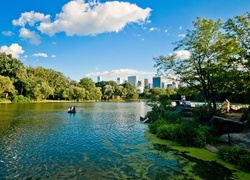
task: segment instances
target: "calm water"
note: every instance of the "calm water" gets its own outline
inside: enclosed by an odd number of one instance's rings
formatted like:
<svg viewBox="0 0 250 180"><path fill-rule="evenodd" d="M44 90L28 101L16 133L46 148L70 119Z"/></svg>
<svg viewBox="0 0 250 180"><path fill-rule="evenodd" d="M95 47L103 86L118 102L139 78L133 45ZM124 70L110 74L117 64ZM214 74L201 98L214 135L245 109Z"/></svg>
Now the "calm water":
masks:
<svg viewBox="0 0 250 180"><path fill-rule="evenodd" d="M199 164L196 159L191 159L168 149L152 143L145 134L148 128L146 124L142 124L139 120L139 116L144 116L149 109L144 102L128 103L103 103L51 103L17 104L0 104L0 179L110 179L193 179L193 177L198 177L202 179L210 179L213 172L217 179L228 179L232 176L232 172L219 166L219 172L211 171L204 175L204 172L199 173L199 166L208 167L217 165L211 164ZM197 170L184 170L185 166L191 161L199 165ZM68 114L67 109L72 105L76 106L77 114Z"/></svg>

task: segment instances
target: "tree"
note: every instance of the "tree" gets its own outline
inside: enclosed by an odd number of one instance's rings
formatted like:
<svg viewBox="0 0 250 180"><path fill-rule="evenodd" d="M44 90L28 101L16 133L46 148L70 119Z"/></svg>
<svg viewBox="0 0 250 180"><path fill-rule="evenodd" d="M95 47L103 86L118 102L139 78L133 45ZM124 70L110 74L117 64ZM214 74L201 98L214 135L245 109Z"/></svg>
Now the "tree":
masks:
<svg viewBox="0 0 250 180"><path fill-rule="evenodd" d="M154 58L156 63L154 67L156 67L159 74L163 74L168 75L172 73L178 81L185 82L195 88L203 94L205 98L209 105L213 104L213 108L216 109L216 96L218 92L224 85L228 81L223 77L234 67L227 61L232 57L238 52L235 38L228 39L226 35L221 32L223 25L220 19L216 21L199 18L197 18L197 22L193 22L194 30L188 30L185 38L178 42L176 44L175 53L171 54L167 57L161 56ZM190 55L187 57L180 57L179 53L184 51ZM181 51L176 51L177 50L183 50Z"/></svg>
<svg viewBox="0 0 250 180"><path fill-rule="evenodd" d="M237 80L236 92L243 93L250 90L250 81L249 83L250 75L250 11L249 11L244 14L240 16L236 16L233 18L228 19L224 27L227 33L229 39L230 38L235 38L238 45L240 49L237 55L232 58L231 61L237 69L238 70L233 73L234 74L235 80Z"/></svg>
<svg viewBox="0 0 250 180"><path fill-rule="evenodd" d="M124 94L124 98L129 99L137 99L139 95L138 94L136 90L135 86L134 86L127 82L126 82L123 84L122 85L124 89L123 94Z"/></svg>
<svg viewBox="0 0 250 180"><path fill-rule="evenodd" d="M40 100L48 98L51 94L52 96L54 92L54 89L50 87L48 83L46 82L42 82L38 84L37 83L33 91L34 96L36 100Z"/></svg>
<svg viewBox="0 0 250 180"><path fill-rule="evenodd" d="M92 79L88 78L84 78L80 79L80 82L78 83L80 87L84 88L85 90L89 91L95 88L95 86L96 88L95 83Z"/></svg>
<svg viewBox="0 0 250 180"><path fill-rule="evenodd" d="M5 76L10 78L13 83L13 84L18 91L19 94L21 94L23 90L23 83L21 78L20 77L25 74L24 67L23 63L15 58L13 58L11 54L6 55L6 53L2 52L4 53L0 53L0 75Z"/></svg>
<svg viewBox="0 0 250 180"><path fill-rule="evenodd" d="M0 96L4 96L4 98L8 98L8 95L9 93L14 94L15 92L15 87L14 87L12 82L10 78L9 77L1 76L0 74Z"/></svg>
<svg viewBox="0 0 250 180"><path fill-rule="evenodd" d="M108 84L104 86L104 91L103 98L106 100L113 99L114 94L114 90L115 90L113 86L112 85L108 85Z"/></svg>

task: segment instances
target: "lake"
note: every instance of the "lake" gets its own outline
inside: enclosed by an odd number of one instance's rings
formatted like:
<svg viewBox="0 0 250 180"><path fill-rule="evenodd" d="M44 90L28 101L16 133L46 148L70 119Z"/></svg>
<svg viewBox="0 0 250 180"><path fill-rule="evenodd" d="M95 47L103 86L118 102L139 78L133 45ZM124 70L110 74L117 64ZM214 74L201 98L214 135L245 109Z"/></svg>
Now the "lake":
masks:
<svg viewBox="0 0 250 180"><path fill-rule="evenodd" d="M234 176L232 171L215 163L209 163L181 154L162 145L154 142L147 136L148 125L140 122L139 117L144 115L151 109L143 102L125 102L119 103L115 102L79 103L61 103L38 103L16 104L0 104L0 179L111 179L194 179L192 178L201 179L230 179ZM76 106L77 114L68 114L67 109L71 106ZM203 167L204 171L199 168L197 170L193 164ZM209 171L210 167L216 168L216 170Z"/></svg>

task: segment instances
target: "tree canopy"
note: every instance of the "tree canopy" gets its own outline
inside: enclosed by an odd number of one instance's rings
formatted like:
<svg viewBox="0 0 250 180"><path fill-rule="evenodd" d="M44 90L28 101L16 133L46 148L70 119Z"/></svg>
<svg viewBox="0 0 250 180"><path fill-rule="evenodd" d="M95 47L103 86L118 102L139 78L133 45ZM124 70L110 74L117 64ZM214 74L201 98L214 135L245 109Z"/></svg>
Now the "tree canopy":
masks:
<svg viewBox="0 0 250 180"><path fill-rule="evenodd" d="M185 37L180 41L175 43L176 47L174 49L175 52L167 56L160 56L154 58L158 74L165 75L173 74L176 79L174 79L182 82L186 82L189 86L193 87L198 91L202 93L209 104L213 104L213 107L216 108L216 95L220 92L230 91L232 92L237 89L237 84L241 79L245 85L243 77L248 76L245 74L249 60L249 46L243 45L249 43L249 36L245 39L244 35L236 35L236 30L231 27L236 26L241 29L241 32L249 31L249 13L246 15L235 17L235 21L229 19L227 23L223 23L220 19L216 21L198 17L194 23L193 21L194 30L188 30ZM190 56L179 56L180 52L184 52ZM241 68L239 68L238 64L242 64ZM227 29L227 33L225 33L225 26ZM243 26L239 26L240 23Z"/></svg>

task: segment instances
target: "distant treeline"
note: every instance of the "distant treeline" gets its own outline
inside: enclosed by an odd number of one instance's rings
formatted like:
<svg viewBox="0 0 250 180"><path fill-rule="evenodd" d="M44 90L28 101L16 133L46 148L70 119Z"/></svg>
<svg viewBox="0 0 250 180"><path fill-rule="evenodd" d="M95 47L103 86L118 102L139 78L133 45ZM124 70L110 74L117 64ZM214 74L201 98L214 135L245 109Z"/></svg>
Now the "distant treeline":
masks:
<svg viewBox="0 0 250 180"><path fill-rule="evenodd" d="M166 89L154 88L149 90L145 90L142 94L137 93L136 87L127 82L119 85L113 81L104 81L96 83L90 78L83 78L78 82L64 76L63 73L50 69L46 69L43 67L33 67L31 66L25 67L21 61L15 58L13 58L11 54L0 53L0 98L4 99L8 99L14 102L23 102L47 100L71 100L80 101L89 100L102 101L116 100L145 99L149 99L156 98L160 95L168 95L173 100L179 99L182 94L186 95L188 100L201 101L205 101L202 95L198 93L190 94L187 87L176 89ZM219 94L218 101L228 98L232 101L243 103L249 103L250 92L246 92L245 94L235 95L229 93L225 94Z"/></svg>

